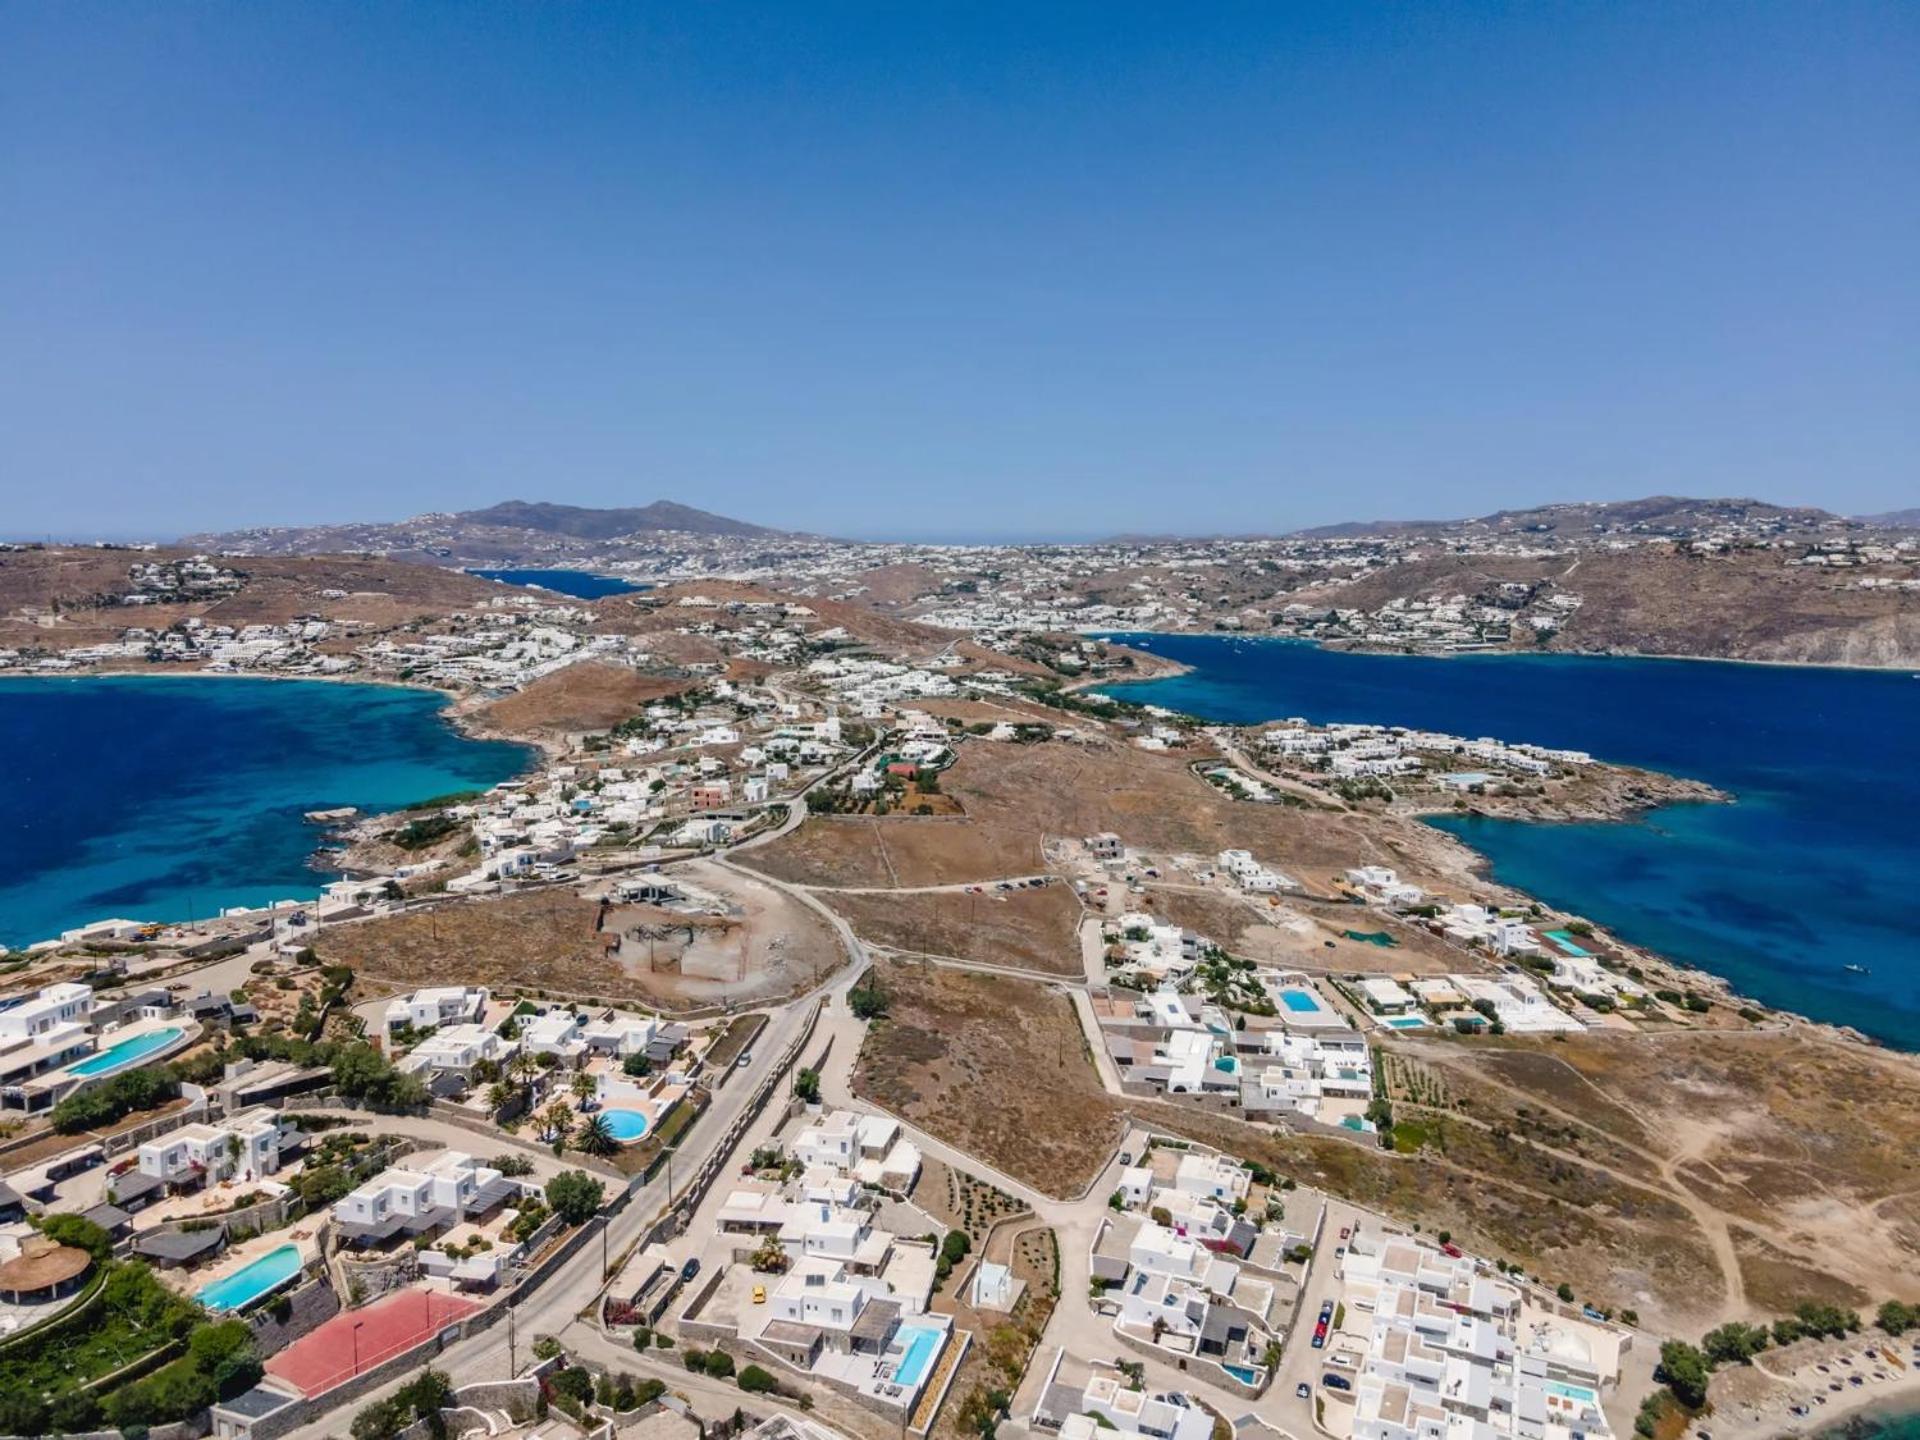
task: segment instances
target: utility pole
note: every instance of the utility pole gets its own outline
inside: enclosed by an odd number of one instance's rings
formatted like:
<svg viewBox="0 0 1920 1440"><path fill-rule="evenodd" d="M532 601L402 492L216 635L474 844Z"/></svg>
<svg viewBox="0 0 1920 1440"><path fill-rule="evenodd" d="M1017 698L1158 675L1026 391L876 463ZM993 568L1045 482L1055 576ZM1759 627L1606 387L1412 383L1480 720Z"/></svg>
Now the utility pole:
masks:
<svg viewBox="0 0 1920 1440"><path fill-rule="evenodd" d="M509 1380L517 1377L516 1333L515 1322L514 1292L510 1291L507 1304L507 1312L509 1319L509 1351L510 1369Z"/></svg>

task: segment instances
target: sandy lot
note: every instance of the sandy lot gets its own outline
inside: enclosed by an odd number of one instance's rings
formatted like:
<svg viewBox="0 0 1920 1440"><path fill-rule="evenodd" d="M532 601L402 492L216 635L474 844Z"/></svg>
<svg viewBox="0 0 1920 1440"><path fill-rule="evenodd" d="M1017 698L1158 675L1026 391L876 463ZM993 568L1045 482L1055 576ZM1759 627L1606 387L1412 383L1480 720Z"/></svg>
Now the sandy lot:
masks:
<svg viewBox="0 0 1920 1440"><path fill-rule="evenodd" d="M857 1063L853 1084L857 1093L1048 1195L1078 1194L1104 1162L1123 1128L1087 1056L1082 1034L1067 997L1043 985L897 961L880 961L879 984L891 999L889 1017L871 1027Z"/></svg>
<svg viewBox="0 0 1920 1440"><path fill-rule="evenodd" d="M1077 935L1081 907L1068 884L1053 884L1039 890L918 893L875 895L821 892L820 899L846 918L865 941L904 951L937 955L1074 977L1083 974Z"/></svg>
<svg viewBox="0 0 1920 1440"><path fill-rule="evenodd" d="M844 955L829 925L813 912L758 881L703 862L676 869L729 903L729 913L713 921L649 911L663 937L651 943L619 932L645 923L639 910L611 912L608 930L596 930L600 905L566 889L529 892L441 906L437 910L329 928L316 946L324 959L352 964L364 981L400 987L444 983L448 973L499 990L542 990L554 996L635 1000L672 1011L769 1002L809 989L842 963Z"/></svg>

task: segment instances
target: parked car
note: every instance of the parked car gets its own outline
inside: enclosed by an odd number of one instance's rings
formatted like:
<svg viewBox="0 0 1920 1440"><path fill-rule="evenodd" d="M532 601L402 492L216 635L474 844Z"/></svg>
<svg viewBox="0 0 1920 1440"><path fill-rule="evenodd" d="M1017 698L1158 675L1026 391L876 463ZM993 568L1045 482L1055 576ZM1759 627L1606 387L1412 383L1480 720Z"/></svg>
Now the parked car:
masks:
<svg viewBox="0 0 1920 1440"><path fill-rule="evenodd" d="M1351 1382L1345 1377L1332 1372L1325 1372L1322 1377L1322 1384L1330 1390L1345 1391L1351 1391L1352 1387Z"/></svg>
<svg viewBox="0 0 1920 1440"><path fill-rule="evenodd" d="M1295 1391L1297 1398L1305 1399L1310 1398L1311 1392L1311 1388L1308 1382L1302 1381L1297 1384Z"/></svg>
<svg viewBox="0 0 1920 1440"><path fill-rule="evenodd" d="M766 1303L767 1294L765 1284L755 1284L752 1291L752 1303L757 1305Z"/></svg>
<svg viewBox="0 0 1920 1440"><path fill-rule="evenodd" d="M701 1267L698 1257L690 1257L681 1268L681 1281L686 1282L691 1281L699 1272Z"/></svg>

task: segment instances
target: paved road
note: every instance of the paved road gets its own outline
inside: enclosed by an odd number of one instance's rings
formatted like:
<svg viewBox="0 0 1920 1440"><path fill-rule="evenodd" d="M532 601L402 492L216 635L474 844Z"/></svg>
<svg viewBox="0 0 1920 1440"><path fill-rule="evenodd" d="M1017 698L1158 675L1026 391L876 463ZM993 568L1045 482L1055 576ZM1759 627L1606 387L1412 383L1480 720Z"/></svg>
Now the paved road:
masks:
<svg viewBox="0 0 1920 1440"><path fill-rule="evenodd" d="M662 1213L668 1201L666 1173L642 1188L607 1228L605 1245L589 1243L526 1301L516 1306L514 1327L518 1340L516 1359L524 1369L534 1335L564 1331L578 1314L594 1305L603 1286L603 1255L615 1265ZM775 1013L755 1046L755 1060L723 1086L679 1153L682 1161L671 1168L682 1178L688 1177L703 1162L744 1109L754 1090L801 1031L810 1007L803 999ZM448 1348L434 1363L461 1383L509 1376L509 1328L502 1323ZM317 1440L342 1433L344 1415L331 1411L316 1422L291 1433L303 1440ZM401 1380L356 1401L356 1408L398 1387Z"/></svg>

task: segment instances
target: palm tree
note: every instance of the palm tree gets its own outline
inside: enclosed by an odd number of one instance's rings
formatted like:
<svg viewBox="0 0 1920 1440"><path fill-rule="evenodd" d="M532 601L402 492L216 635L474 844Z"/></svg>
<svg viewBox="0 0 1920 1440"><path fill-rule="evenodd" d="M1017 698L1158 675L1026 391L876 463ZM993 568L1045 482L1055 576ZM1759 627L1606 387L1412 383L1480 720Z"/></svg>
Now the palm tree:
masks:
<svg viewBox="0 0 1920 1440"><path fill-rule="evenodd" d="M496 1082L488 1089L486 1098L489 1109L496 1114L504 1109L514 1096L514 1089L504 1082Z"/></svg>
<svg viewBox="0 0 1920 1440"><path fill-rule="evenodd" d="M519 1050L506 1063L507 1073L520 1081L529 1099L532 1094L532 1080L541 1072L538 1063L530 1053L524 1050Z"/></svg>
<svg viewBox="0 0 1920 1440"><path fill-rule="evenodd" d="M575 1148L588 1155L603 1156L613 1153L619 1143L614 1137L604 1114L596 1113L583 1121L573 1140Z"/></svg>
<svg viewBox="0 0 1920 1440"><path fill-rule="evenodd" d="M553 1143L556 1154L564 1149L572 1133L573 1111L564 1101L555 1101L542 1112L542 1122Z"/></svg>
<svg viewBox="0 0 1920 1440"><path fill-rule="evenodd" d="M583 1106L595 1098L598 1088L596 1078L584 1072L576 1072L570 1082L570 1090L576 1100Z"/></svg>

